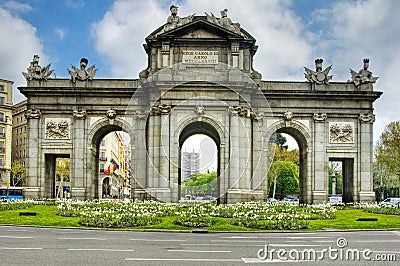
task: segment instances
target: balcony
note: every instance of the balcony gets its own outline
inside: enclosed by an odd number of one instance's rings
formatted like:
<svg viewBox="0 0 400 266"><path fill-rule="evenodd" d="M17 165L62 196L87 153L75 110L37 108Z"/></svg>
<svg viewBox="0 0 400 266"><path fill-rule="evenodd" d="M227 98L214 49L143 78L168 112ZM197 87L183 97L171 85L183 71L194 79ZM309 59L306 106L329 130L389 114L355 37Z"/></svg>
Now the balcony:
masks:
<svg viewBox="0 0 400 266"><path fill-rule="evenodd" d="M107 157L99 157L99 160L102 161L107 161Z"/></svg>

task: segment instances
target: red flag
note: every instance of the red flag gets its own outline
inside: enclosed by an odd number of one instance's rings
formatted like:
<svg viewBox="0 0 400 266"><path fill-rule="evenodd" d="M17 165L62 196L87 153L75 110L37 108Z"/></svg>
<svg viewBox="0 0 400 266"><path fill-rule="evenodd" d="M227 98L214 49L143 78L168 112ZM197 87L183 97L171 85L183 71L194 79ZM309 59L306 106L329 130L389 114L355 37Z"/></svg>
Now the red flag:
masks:
<svg viewBox="0 0 400 266"><path fill-rule="evenodd" d="M107 169L104 170L104 174L110 174L110 164Z"/></svg>

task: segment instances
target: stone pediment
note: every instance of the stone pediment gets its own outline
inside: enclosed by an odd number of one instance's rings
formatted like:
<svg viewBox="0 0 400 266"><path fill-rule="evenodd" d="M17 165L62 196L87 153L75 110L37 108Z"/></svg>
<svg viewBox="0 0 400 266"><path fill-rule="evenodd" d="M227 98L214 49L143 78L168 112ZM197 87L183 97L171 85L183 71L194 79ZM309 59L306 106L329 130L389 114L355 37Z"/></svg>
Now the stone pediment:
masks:
<svg viewBox="0 0 400 266"><path fill-rule="evenodd" d="M214 34L214 33L206 31L202 29L198 29L188 33L188 34L181 36L181 38L219 38L220 36Z"/></svg>
<svg viewBox="0 0 400 266"><path fill-rule="evenodd" d="M160 39L158 40L167 39L181 38L190 39L197 39L201 38L210 39L227 39L246 40L250 41L255 42L255 40L252 36L239 26L235 24L235 27L228 28L209 21L206 16L194 16L191 21L184 24L172 27L167 23L162 26L149 35L146 39L146 41L149 40Z"/></svg>

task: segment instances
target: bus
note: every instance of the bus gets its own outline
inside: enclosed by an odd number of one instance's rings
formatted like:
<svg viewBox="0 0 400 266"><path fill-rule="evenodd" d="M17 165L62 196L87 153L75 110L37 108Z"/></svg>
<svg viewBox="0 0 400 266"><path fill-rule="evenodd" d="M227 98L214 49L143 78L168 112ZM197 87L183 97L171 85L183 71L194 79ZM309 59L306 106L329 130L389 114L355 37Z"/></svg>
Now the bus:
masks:
<svg viewBox="0 0 400 266"><path fill-rule="evenodd" d="M8 187L10 188L4 187L0 187L0 200L22 200L24 199L23 192L23 187Z"/></svg>

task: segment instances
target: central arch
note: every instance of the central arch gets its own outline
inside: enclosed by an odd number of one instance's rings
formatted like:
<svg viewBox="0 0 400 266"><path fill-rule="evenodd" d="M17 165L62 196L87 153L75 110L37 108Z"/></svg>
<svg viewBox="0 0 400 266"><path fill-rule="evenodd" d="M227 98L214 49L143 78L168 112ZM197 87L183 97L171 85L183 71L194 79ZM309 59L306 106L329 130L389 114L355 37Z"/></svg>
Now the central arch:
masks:
<svg viewBox="0 0 400 266"><path fill-rule="evenodd" d="M185 126L181 132L179 136L179 150L178 173L178 188L179 186L178 193L179 193L178 197L181 198L181 193L182 171L181 167L182 161L182 148L185 141L190 137L194 135L199 134L205 135L209 137L213 140L216 145L217 149L217 202L220 203L220 185L221 161L220 154L221 139L217 131L211 124L201 121L194 121Z"/></svg>
<svg viewBox="0 0 400 266"><path fill-rule="evenodd" d="M309 171L309 160L307 150L308 152L309 146L308 141L310 137L306 130L303 127L303 125L293 120L289 125L284 122L279 122L272 127L276 130L269 135L271 136L275 133L284 133L289 135L295 139L298 145L299 149L299 190L300 188L299 199L300 203L312 203L312 196L310 193L311 184L311 180L308 175Z"/></svg>

